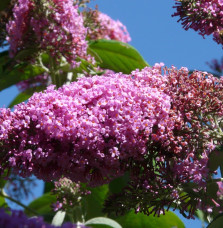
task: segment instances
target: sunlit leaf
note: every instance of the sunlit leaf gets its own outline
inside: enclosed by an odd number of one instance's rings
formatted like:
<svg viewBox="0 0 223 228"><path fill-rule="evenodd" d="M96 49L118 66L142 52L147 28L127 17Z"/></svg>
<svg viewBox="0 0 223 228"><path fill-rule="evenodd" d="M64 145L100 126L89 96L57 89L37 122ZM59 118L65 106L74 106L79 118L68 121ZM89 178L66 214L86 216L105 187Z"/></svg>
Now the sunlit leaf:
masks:
<svg viewBox="0 0 223 228"><path fill-rule="evenodd" d="M89 220L85 223L86 227L88 225L94 228L100 227L103 228L122 228L117 222L109 218L103 217L96 217L98 218L94 218Z"/></svg>
<svg viewBox="0 0 223 228"><path fill-rule="evenodd" d="M52 223L51 224L55 226L61 226L64 220L66 213L67 212L62 211L58 211L53 218Z"/></svg>
<svg viewBox="0 0 223 228"><path fill-rule="evenodd" d="M141 69L147 66L149 66L148 64L139 53L135 48L130 45L129 44L118 41L110 40L99 40L95 41L91 41L89 44L88 53L95 57L96 61L98 61L100 67L104 69L108 69L112 70L116 72L120 72L127 73L127 74L136 69Z"/></svg>
<svg viewBox="0 0 223 228"><path fill-rule="evenodd" d="M141 213L135 214L134 212L130 212L127 214L116 219L115 220L124 228L139 228L143 227L154 228L174 228L172 227L179 228L183 228L185 227L183 223L179 218L179 217L172 212L168 211L169 212L165 212L165 215L160 215L160 217L155 217L151 215L149 216L145 215Z"/></svg>
<svg viewBox="0 0 223 228"><path fill-rule="evenodd" d="M6 202L4 197L0 196L0 208L7 208L8 206L8 204Z"/></svg>

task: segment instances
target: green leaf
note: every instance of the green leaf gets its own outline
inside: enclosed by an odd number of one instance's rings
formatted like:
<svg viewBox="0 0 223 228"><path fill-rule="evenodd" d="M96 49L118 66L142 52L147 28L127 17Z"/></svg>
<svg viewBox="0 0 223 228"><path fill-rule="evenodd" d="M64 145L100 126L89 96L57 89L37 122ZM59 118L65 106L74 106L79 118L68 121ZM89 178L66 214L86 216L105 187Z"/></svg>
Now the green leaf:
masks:
<svg viewBox="0 0 223 228"><path fill-rule="evenodd" d="M7 6L10 4L10 0L1 0L0 9L0 11L6 10Z"/></svg>
<svg viewBox="0 0 223 228"><path fill-rule="evenodd" d="M100 75L103 73L100 71L98 71L97 66L92 64L85 60L79 58L78 61L80 61L80 65L78 67L72 68L69 63L63 65L59 67L59 69L66 73L72 72L70 73L74 74L72 76L72 80L70 81L76 81L78 76L83 75L83 76L87 74L92 75ZM66 76L67 78L67 73Z"/></svg>
<svg viewBox="0 0 223 228"><path fill-rule="evenodd" d="M18 52L14 59L17 61L24 61L31 58L32 55L33 57L33 54L37 52L37 48L28 48L30 49L25 49Z"/></svg>
<svg viewBox="0 0 223 228"><path fill-rule="evenodd" d="M42 216L44 217L45 221L50 222L51 222L53 218L55 213L54 213L52 208L51 205L56 202L56 196L49 193L47 193L42 196L36 199L29 204L28 207L32 209ZM34 216L33 215L30 211L26 210L25 211L26 215L30 216Z"/></svg>
<svg viewBox="0 0 223 228"><path fill-rule="evenodd" d="M92 67L94 66L85 60L83 59L78 59L79 62L80 60L80 65L78 67L72 68L70 64L68 63L64 65L61 67L59 68L65 72L81 73L83 73L83 71L88 72L90 67Z"/></svg>
<svg viewBox="0 0 223 228"><path fill-rule="evenodd" d="M7 182L6 178L9 174L9 170L7 169L5 169L3 173L0 177L0 190L4 188L4 187Z"/></svg>
<svg viewBox="0 0 223 228"><path fill-rule="evenodd" d="M197 214L195 214L203 223L205 221L205 217L204 212L198 209L198 211L197 209L195 213Z"/></svg>
<svg viewBox="0 0 223 228"><path fill-rule="evenodd" d="M32 96L34 92L39 92L44 90L46 88L42 86L37 86L39 87L30 88L24 91L17 95L9 105L8 107L11 108L15 105L16 105L27 100Z"/></svg>
<svg viewBox="0 0 223 228"><path fill-rule="evenodd" d="M51 224L55 226L61 226L64 220L66 213L67 212L62 211L58 211L53 218L52 223Z"/></svg>
<svg viewBox="0 0 223 228"><path fill-rule="evenodd" d="M1 178L0 179L0 189L4 188L5 185L7 181L5 179Z"/></svg>
<svg viewBox="0 0 223 228"><path fill-rule="evenodd" d="M141 69L147 66L149 66L148 64L139 53L135 48L128 44L122 42L111 40L98 40L96 41L91 41L89 44L88 53L93 56L95 57L96 61L100 62L99 63L99 66L104 69L108 69L112 70L116 72L120 72L128 74L132 71L136 69Z"/></svg>
<svg viewBox="0 0 223 228"><path fill-rule="evenodd" d="M110 193L115 194L120 193L122 189L126 186L127 186L128 182L129 182L130 178L128 173L126 173L121 177L119 177L113 180L109 183L109 189Z"/></svg>
<svg viewBox="0 0 223 228"><path fill-rule="evenodd" d="M0 208L7 208L8 206L8 204L6 202L4 197L0 196Z"/></svg>
<svg viewBox="0 0 223 228"><path fill-rule="evenodd" d="M207 185L207 189L206 189L208 197L211 199L217 200L218 196L217 197L217 193L219 189L219 188L217 183L213 182L214 183L208 183Z"/></svg>
<svg viewBox="0 0 223 228"><path fill-rule="evenodd" d="M205 223L209 223L207 217L207 216L211 215L207 212L202 211L198 209L195 211L195 214L202 223L202 227L205 227Z"/></svg>
<svg viewBox="0 0 223 228"><path fill-rule="evenodd" d="M223 226L223 214L219 214L208 226L207 228L222 228Z"/></svg>
<svg viewBox="0 0 223 228"><path fill-rule="evenodd" d="M151 215L149 216L145 215L141 213L136 214L132 211L127 214L116 219L115 220L124 228L141 228L145 227L154 228L174 228L172 227L179 228L183 228L185 227L183 223L179 218L179 217L172 212L168 211L169 212L165 212L165 215L160 215L160 217L155 217Z"/></svg>
<svg viewBox="0 0 223 228"><path fill-rule="evenodd" d="M17 64L13 66L0 66L2 67L0 71L0 91L18 83L19 82L34 77L43 73L44 73L44 71L40 66L32 65L28 65L24 63L20 64ZM2 69L5 68L7 69Z"/></svg>
<svg viewBox="0 0 223 228"><path fill-rule="evenodd" d="M52 182L45 182L44 189L44 193L48 193L49 192L54 188L54 183Z"/></svg>
<svg viewBox="0 0 223 228"><path fill-rule="evenodd" d="M5 61L7 56L7 62L10 58L9 57L9 51L5 50L5 51L0 52L0 59L3 60L5 59ZM0 64L2 64L2 60L1 63Z"/></svg>
<svg viewBox="0 0 223 228"><path fill-rule="evenodd" d="M208 168L212 171L213 171L217 170L219 166L223 164L223 151L222 147L217 147L216 150L215 150L210 154L208 164Z"/></svg>
<svg viewBox="0 0 223 228"><path fill-rule="evenodd" d="M104 185L94 188L90 188L91 194L88 195L83 197L82 200L83 210L85 211L86 215L86 217L85 217L87 220L95 217L103 216L105 214L102 212L104 201L107 195L109 188L108 190L108 185Z"/></svg>
<svg viewBox="0 0 223 228"><path fill-rule="evenodd" d="M8 51L2 51L4 52L0 52L0 76L4 71L5 70L6 70L8 66L9 66L12 61L9 57L9 55Z"/></svg>
<svg viewBox="0 0 223 228"><path fill-rule="evenodd" d="M4 207L3 206L5 202L5 201L4 197L0 196L0 207Z"/></svg>
<svg viewBox="0 0 223 228"><path fill-rule="evenodd" d="M96 217L98 218L94 218L89 220L85 223L86 226L89 225L92 227L99 227L103 228L101 227L116 228L122 228L117 222L111 219L104 217Z"/></svg>

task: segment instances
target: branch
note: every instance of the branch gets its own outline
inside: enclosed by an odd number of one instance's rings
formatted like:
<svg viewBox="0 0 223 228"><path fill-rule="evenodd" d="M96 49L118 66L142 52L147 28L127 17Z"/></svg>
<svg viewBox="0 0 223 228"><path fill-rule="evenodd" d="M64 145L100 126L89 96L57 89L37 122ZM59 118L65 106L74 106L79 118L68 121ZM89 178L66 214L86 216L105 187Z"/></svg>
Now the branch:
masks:
<svg viewBox="0 0 223 228"><path fill-rule="evenodd" d="M1 196L15 203L20 206L29 211L33 214L37 216L39 216L39 214L34 210L20 202L15 199L14 199L6 194L3 189L2 189L0 193L0 197Z"/></svg>

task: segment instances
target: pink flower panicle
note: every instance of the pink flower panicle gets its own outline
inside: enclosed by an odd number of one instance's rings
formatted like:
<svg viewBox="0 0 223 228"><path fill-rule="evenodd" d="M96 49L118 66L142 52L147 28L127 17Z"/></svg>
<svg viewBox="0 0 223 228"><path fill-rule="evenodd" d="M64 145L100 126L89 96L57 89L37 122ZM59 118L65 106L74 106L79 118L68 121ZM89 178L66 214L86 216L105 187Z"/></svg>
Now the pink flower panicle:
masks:
<svg viewBox="0 0 223 228"><path fill-rule="evenodd" d="M172 125L172 128L162 127L162 123L157 123L161 130L156 133L156 126L153 127L153 131L148 141L147 148L148 153L142 161L132 161L131 184L119 195L114 195L106 202L105 207L107 212L119 209L118 212L124 213L130 209L134 208L136 213L141 212L148 215L151 214L158 215L171 207L177 207L183 215L188 211L188 218L192 218L198 206L203 207L211 200L207 193L207 188L206 183L214 172L208 168L209 155L215 148L214 142L218 143L222 142L222 133L216 134L216 132L222 132L222 127L220 124L222 120L223 106L223 78L218 79L212 75L205 72L196 71L190 74L187 68L182 68L178 71L174 66L170 69L164 68L165 85L162 86L165 93L171 97L171 108L169 112L168 124ZM190 211L186 210L190 204ZM154 73L151 72L151 79ZM191 189L188 193L186 189ZM209 205L210 208L215 205Z"/></svg>
<svg viewBox="0 0 223 228"><path fill-rule="evenodd" d="M23 48L28 40L29 36L24 35L29 33L28 22L30 18L29 12L33 9L33 2L29 0L18 0L18 4L15 4L14 8L13 9L13 14L14 20L10 20L6 26L6 28L8 35L7 39L10 46L10 52L9 52L11 57L14 57L18 51L19 50Z"/></svg>
<svg viewBox="0 0 223 228"><path fill-rule="evenodd" d="M56 195L57 199L56 205L55 203L54 206L54 210L56 211L60 209L61 210L67 211L71 210L75 207L81 207L81 201L82 197L87 195L91 193L91 192L85 189L87 188L80 183L75 183L70 180L66 178L60 178L59 181L55 182L55 187L52 192Z"/></svg>
<svg viewBox="0 0 223 228"><path fill-rule="evenodd" d="M203 36L213 34L214 38L214 40L218 43L219 43L223 44L223 1L221 0L204 0L200 1L194 0L175 0L176 2L174 8L176 8L176 12L172 15L174 16L178 16L181 18L177 21L182 21L183 29L187 30L190 28L194 29L195 31L199 31L199 34Z"/></svg>
<svg viewBox="0 0 223 228"><path fill-rule="evenodd" d="M53 86L49 86L44 93L35 93L28 102L17 105L13 113L8 109L1 109L0 118L1 170L11 166L14 171L23 176L34 174L41 179L49 181L63 176L73 181L86 182L93 186L106 183L113 178L121 175L126 171L130 171L131 182L126 191L122 192L120 197L115 195L117 200L112 199L106 203L107 209L115 208L121 210L135 208L136 212L158 215L164 211L164 207L177 206L184 215L189 205L188 218L193 217L195 210L198 206L202 209L209 201L208 210L213 207L207 194L207 182L214 171L208 168L209 155L222 140L223 88L223 78L217 78L206 72L194 71L191 75L186 67L178 70L174 67L167 69L162 69L163 64L157 64L152 68L147 67L141 71L137 70L128 75L110 73L106 76L97 76L89 78L80 78L78 81L55 90ZM188 186L192 190L187 192Z"/></svg>
<svg viewBox="0 0 223 228"><path fill-rule="evenodd" d="M87 31L83 24L83 17L78 12L78 6L74 6L72 0L66 0L62 1L58 0L43 1L19 0L13 9L13 19L7 25L8 38L7 38L10 45L10 53L11 57L15 56L19 51L28 48L33 47L33 42L38 47L48 52L53 56L58 57L64 56L70 64L75 67L78 63L76 59L77 57L89 59L90 58L87 54L87 41L85 40Z"/></svg>
<svg viewBox="0 0 223 228"><path fill-rule="evenodd" d="M146 68L140 72L134 71L132 75L114 74L107 76L97 76L90 78L82 78L75 82L55 90L53 86L49 86L44 93L35 93L26 104L22 103L16 106L14 112L7 109L1 109L0 116L0 141L3 145L1 165L3 169L9 166L22 176L27 176L34 174L39 178L48 181L60 178L62 175L74 181L89 182L92 186L107 182L112 178L121 175L125 170L125 164L129 159L142 160L147 152L146 147L147 142L153 130L153 125L158 125L156 130L160 138L164 137L162 129L172 127L171 123L167 121L170 108L170 101L169 96L165 95L160 88L152 88L154 79L157 75L158 84L163 84L162 79L156 67Z"/></svg>
<svg viewBox="0 0 223 228"><path fill-rule="evenodd" d="M122 24L119 20L116 21L112 19L107 15L98 11L94 12L94 17L92 17L93 22L93 27L88 29L88 35L90 39L94 40L101 39L114 40L121 41L126 43L131 41L131 38L127 30L126 26ZM88 16L88 12L86 15Z"/></svg>
<svg viewBox="0 0 223 228"><path fill-rule="evenodd" d="M189 194L184 197L180 197L180 190L179 186L186 187L192 182L194 186L192 191L196 192L203 191L206 195L206 183L213 171L209 170L208 166L209 156L211 152L216 148L214 143L220 143L222 140L222 135L215 132L221 132L223 127L218 124L222 121L223 107L223 77L217 78L206 72L194 71L191 75L186 67L178 70L174 67L170 69L164 69L167 80L167 83L164 92L171 97L171 103L170 118L174 123L175 127L168 134L167 140L162 142L163 154L158 152L158 166L161 167L161 172L166 181L166 187L163 188L178 192L178 196L175 194L171 195L178 197L173 197L171 203L178 200L182 214L185 209L184 205L188 203L189 196L191 199L191 209L188 213L188 217L193 217L193 213L200 201L199 197L194 197ZM164 165L168 159L167 156L170 156L171 166ZM203 207L206 201L203 199Z"/></svg>
<svg viewBox="0 0 223 228"><path fill-rule="evenodd" d="M198 146L195 142L201 142L200 135L201 133L203 141L207 148L211 148L210 143L222 136L219 135L215 135L215 129L219 129L219 125L216 120L220 121L223 111L222 100L223 102L223 77L218 78L206 72L195 71L190 75L188 69L184 68L178 70L174 67L165 73L169 79L165 91L173 100L172 104L172 108L174 112L180 116L180 120L179 118L175 120L175 124L177 124L177 129L180 131L188 132L185 138L181 144L185 144L186 141L190 142L191 140L194 141L193 145ZM202 151L201 147L198 151Z"/></svg>

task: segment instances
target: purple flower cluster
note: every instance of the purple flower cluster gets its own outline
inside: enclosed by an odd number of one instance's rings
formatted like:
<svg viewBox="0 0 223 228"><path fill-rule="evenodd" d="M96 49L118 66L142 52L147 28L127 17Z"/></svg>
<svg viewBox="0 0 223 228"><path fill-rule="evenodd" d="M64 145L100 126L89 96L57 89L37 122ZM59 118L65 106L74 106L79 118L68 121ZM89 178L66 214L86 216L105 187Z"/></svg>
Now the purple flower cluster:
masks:
<svg viewBox="0 0 223 228"><path fill-rule="evenodd" d="M121 175L126 169L129 159L142 160L147 153L147 142L156 127L156 138L160 140L166 139L168 130L173 127L173 123L169 121L170 97L162 92L165 79L160 73L160 66L156 65L155 67L133 72L129 75L115 74L108 76L97 76L90 78L82 78L78 81L55 90L53 86L49 86L44 93L36 93L28 100L27 104L23 103L16 106L14 112L7 109L0 109L0 144L2 144L1 161L2 170L9 166L22 176L27 176L34 174L39 178L47 181L59 179L62 175L74 181L88 182L92 185L97 185L108 182L112 178Z"/></svg>
<svg viewBox="0 0 223 228"><path fill-rule="evenodd" d="M131 38L127 30L126 26L125 26L118 20L116 21L111 18L107 15L103 13L97 11L96 13L96 17L94 17L94 21L95 25L91 30L91 27L88 31L88 35L90 39L94 40L101 39L116 40L124 42L126 42L126 43L131 41Z"/></svg>
<svg viewBox="0 0 223 228"><path fill-rule="evenodd" d="M37 47L50 53L53 56L60 58L62 54L73 67L77 65L76 57L89 58L86 53L87 51L87 41L85 40L87 31L83 24L83 17L78 12L78 6L74 6L72 0L63 0L65 1L58 0L42 1L33 0L35 1L27 0L18 0L18 4L15 5L13 9L13 20L9 21L7 25L8 38L7 38L10 45L10 54L12 57L16 55L18 51L28 48L32 48L34 42Z"/></svg>
<svg viewBox="0 0 223 228"><path fill-rule="evenodd" d="M0 227L9 228L25 228L23 227L30 228L56 228L56 226L51 225L44 222L42 217L35 217L29 218L21 211L14 211L16 210L11 211L11 214L6 213L4 210L0 209ZM75 228L79 227L83 228L87 228L86 226L82 225L78 225L70 223L66 223L59 227L64 228Z"/></svg>
<svg viewBox="0 0 223 228"><path fill-rule="evenodd" d="M18 4L15 5L13 9L13 14L14 20L10 20L6 26L7 31L8 35L7 39L9 43L10 47L10 57L14 57L17 52L26 44L28 38L27 36L25 40L25 34L29 33L28 32L28 22L30 18L29 13L33 8L33 2L29 0L18 0Z"/></svg>
<svg viewBox="0 0 223 228"><path fill-rule="evenodd" d="M174 13L173 16L178 16L180 17L179 21L182 21L183 28L187 30L190 28L194 29L195 31L199 31L199 34L203 36L213 34L214 38L214 40L218 43L223 44L223 1L221 0L200 0L202 1L194 0L175 0L176 2L174 7L178 11Z"/></svg>
<svg viewBox="0 0 223 228"><path fill-rule="evenodd" d="M71 210L72 211L74 207L81 207L81 201L82 197L92 193L88 190L86 190L86 187L81 185L81 183L75 183L70 180L66 178L60 178L59 181L54 182L55 186L52 192L56 195L57 199L57 202L53 205L54 211L62 210L67 212Z"/></svg>
<svg viewBox="0 0 223 228"><path fill-rule="evenodd" d="M195 71L190 74L187 68L182 68L178 71L174 66L170 70L164 70L167 78L167 83L164 90L171 98L171 110L170 115L175 126L172 131L168 131L168 137L167 141L163 142L157 158L157 166L161 167L160 171L162 174L161 182L165 190L169 189L171 198L170 205L178 202L181 206L179 211L183 212L190 203L191 208L188 212L188 217L192 217L198 205L204 206L207 198L210 200L207 195L207 183L214 170L209 170L208 165L209 157L210 153L214 151L216 145L222 143L222 128L219 123L222 121L223 107L223 77L217 78L206 72ZM193 194L190 193L182 197L181 192L183 188L188 189L190 186ZM202 199L195 193L199 192L206 196L206 199ZM167 184L163 185L164 181Z"/></svg>
<svg viewBox="0 0 223 228"><path fill-rule="evenodd" d="M209 169L208 164L210 153L214 151L216 144L222 143L223 138L222 134L223 94L223 77L219 79L206 72L194 71L191 75L186 67L178 70L174 67L170 69L164 69L164 76L166 80L163 91L171 97L171 108L169 112L169 121L175 126L171 129L164 128L163 133L164 137L160 141L160 131L157 133L155 127L148 141L147 147L148 155L141 161L134 161L131 165L131 184L119 196L115 195L108 200L106 204L108 211L113 210L116 208L123 214L122 210L134 208L136 212L142 212L146 214L153 214L158 215L164 212L164 207L178 207L181 213L185 215L186 210L189 218L193 217L195 211L198 207L203 208L206 204L210 205L211 198L207 193L207 183L214 171Z"/></svg>
<svg viewBox="0 0 223 228"><path fill-rule="evenodd" d="M223 57L219 60L215 59L211 60L213 61L207 62L207 64L210 68L210 69L214 71L215 75L217 75L219 77L223 75Z"/></svg>
<svg viewBox="0 0 223 228"><path fill-rule="evenodd" d="M181 213L185 213L190 205L187 217L193 217L194 212L197 207L203 208L207 204L212 207L207 192L207 183L214 171L208 168L209 156L215 148L223 139L222 131L223 101L223 78L217 78L206 72L195 71L191 73L184 67L179 70L174 67L162 69L163 64L157 64L153 67L134 71L130 75L110 73L106 75L80 78L78 81L55 90L54 86L49 86L44 93L35 93L26 104L22 103L16 106L13 113L8 109L0 109L0 121L1 171L9 167L22 176L35 175L39 178L48 181L58 179L62 176L76 182L85 182L93 186L106 183L113 178L121 175L126 171L130 171L131 182L126 191L122 191L121 196L115 196L117 200L112 199L106 204L107 208L117 208L121 210L125 207L129 209L134 208L138 212L159 214L164 211L165 206L179 207ZM122 205L113 205L118 203Z"/></svg>

